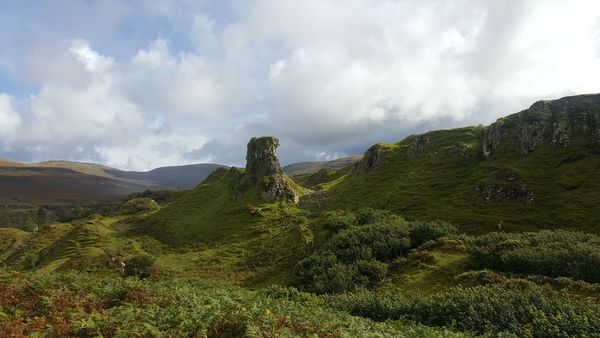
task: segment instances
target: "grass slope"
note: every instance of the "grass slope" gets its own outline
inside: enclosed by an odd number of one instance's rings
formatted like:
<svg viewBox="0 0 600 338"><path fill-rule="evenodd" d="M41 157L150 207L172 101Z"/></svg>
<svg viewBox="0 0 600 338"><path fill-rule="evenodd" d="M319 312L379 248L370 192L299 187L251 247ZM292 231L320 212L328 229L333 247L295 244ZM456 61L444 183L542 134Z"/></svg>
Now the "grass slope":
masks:
<svg viewBox="0 0 600 338"><path fill-rule="evenodd" d="M253 234L253 229L257 226L268 222L286 212L291 213L299 211L293 204L281 202L271 203L265 203L258 198L257 187L253 186L244 187L242 193L234 198L236 191L236 169L218 169L212 174L200 185L146 219L138 229L144 233L151 234L162 241L174 245L179 245L192 242L205 241L232 240L232 236L239 239L250 238Z"/></svg>
<svg viewBox="0 0 600 338"><path fill-rule="evenodd" d="M283 169L286 174L293 176L311 174L318 172L321 170L334 169L340 169L354 163L358 161L362 158L362 155L358 155L356 156L352 156L339 158L335 160L327 161L305 162L295 163L285 166Z"/></svg>
<svg viewBox="0 0 600 338"><path fill-rule="evenodd" d="M320 186L326 193L326 198L321 209L343 209L367 206L395 211L408 219L443 219L453 222L465 231L478 233L495 230L499 222L503 221L503 229L524 231L542 228L574 228L593 232L599 230L600 218L600 205L599 201L600 179L596 174L600 166L600 156L595 148L591 150L586 139L575 139L569 147L563 148L546 145L527 155L509 151L493 153L489 158L484 158L481 151L482 127L471 127L451 130L444 130L427 133L430 141L419 154L410 158L407 153L418 136L412 136L398 143L385 145L380 159L372 170L364 172L345 167L341 176L329 172L321 182L315 177L304 179L313 186ZM487 185L501 187L522 186L534 195L534 203L528 204L513 200L486 200L485 195L476 188ZM464 154L456 155L457 144L464 150ZM518 177L517 182L511 182L509 177Z"/></svg>
<svg viewBox="0 0 600 338"><path fill-rule="evenodd" d="M259 199L256 186L249 185L239 190L237 169L216 169L202 184L155 212L138 220L132 230L134 234L144 236L148 235L169 246L158 257L157 264L165 270L176 275L203 276L251 285L260 284L268 280L288 281L290 277L290 270L311 244L313 237L304 213L292 203L284 202L265 203ZM239 194L234 199L237 190Z"/></svg>

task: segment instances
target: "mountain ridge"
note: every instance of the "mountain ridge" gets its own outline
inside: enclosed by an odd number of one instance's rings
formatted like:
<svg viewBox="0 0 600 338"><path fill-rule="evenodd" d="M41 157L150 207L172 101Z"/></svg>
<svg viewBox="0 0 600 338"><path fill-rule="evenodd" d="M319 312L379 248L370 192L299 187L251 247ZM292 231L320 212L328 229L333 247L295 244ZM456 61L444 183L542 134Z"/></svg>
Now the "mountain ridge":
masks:
<svg viewBox="0 0 600 338"><path fill-rule="evenodd" d="M600 181L595 173L600 169L600 144L596 137L600 123L600 94L590 94L534 103L530 108L502 118L486 127L470 127L432 131L419 135L412 135L396 143L381 143L373 145L365 152L363 159L350 166L326 174L320 173L298 181L318 193L304 196L300 203L311 209L328 210L369 206L394 211L410 219L445 219L463 227L464 231L477 232L491 231L501 224L505 230L528 230L563 227L600 232L600 206L598 195ZM486 142L494 145L491 152Z"/></svg>
<svg viewBox="0 0 600 338"><path fill-rule="evenodd" d="M0 165L0 203L11 204L74 204L115 203L131 193L151 189L189 189L203 181L212 171L223 166L216 164L202 164L182 166L161 167L145 172L134 172L118 170L101 164L56 160L33 163L24 163L2 159Z"/></svg>

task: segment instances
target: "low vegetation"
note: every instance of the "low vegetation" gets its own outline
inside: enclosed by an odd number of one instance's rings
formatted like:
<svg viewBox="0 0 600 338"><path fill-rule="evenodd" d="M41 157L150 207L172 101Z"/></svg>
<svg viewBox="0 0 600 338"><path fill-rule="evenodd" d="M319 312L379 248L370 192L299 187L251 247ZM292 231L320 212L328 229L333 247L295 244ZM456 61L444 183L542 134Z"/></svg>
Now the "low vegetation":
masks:
<svg viewBox="0 0 600 338"><path fill-rule="evenodd" d="M435 337L460 337L464 335L444 329L431 328L423 325L404 323L379 323L322 306L309 306L294 301L273 299L252 291L216 282L198 279L139 280L132 278L104 277L71 272L40 275L17 273L0 273L0 332L7 337L41 336L75 337L183 337L310 336L328 337L351 336Z"/></svg>
<svg viewBox="0 0 600 338"><path fill-rule="evenodd" d="M591 104L600 105L600 96L593 97L565 101L549 111L546 103L537 103L530 115L514 115L493 128L471 127L411 136L399 143L381 143L371 147L360 161L340 169L328 169L295 177L295 182L283 174L276 155L277 139L270 137L250 140L247 170L218 168L200 185L188 191L147 191L129 196L123 204L96 208L36 206L5 207L0 214L0 225L19 219L18 226L0 229L0 336L155 337L464 337L600 337L600 264L598 146L588 131L600 135L599 122L590 123L586 133L567 135L569 128L580 128L581 117L552 123L567 108L600 122L600 115L589 115ZM548 118L531 125L531 118L543 113Z"/></svg>
<svg viewBox="0 0 600 338"><path fill-rule="evenodd" d="M568 277L593 283L600 283L600 236L578 232L573 232L559 230L524 233L492 233L476 237L468 237L467 242L473 246L473 253L475 260L480 268L487 268L500 271L524 274L535 274L552 277Z"/></svg>
<svg viewBox="0 0 600 338"><path fill-rule="evenodd" d="M318 293L337 293L351 291L383 280L386 276L390 265L395 259L406 256L410 250L419 246L428 241L458 233L456 228L448 224L441 223L407 222L397 216L384 212L376 212L371 209L363 209L353 214L344 214L328 217L324 225L326 229L339 232L332 236L323 247L307 258L299 262L297 267L298 283L302 289Z"/></svg>

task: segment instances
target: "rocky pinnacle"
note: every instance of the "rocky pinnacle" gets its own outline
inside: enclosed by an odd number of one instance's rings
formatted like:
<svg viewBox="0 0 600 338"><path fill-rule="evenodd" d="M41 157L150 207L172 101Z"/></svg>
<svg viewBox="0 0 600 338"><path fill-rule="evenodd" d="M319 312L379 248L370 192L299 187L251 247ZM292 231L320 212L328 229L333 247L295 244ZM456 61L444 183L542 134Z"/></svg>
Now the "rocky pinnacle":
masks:
<svg viewBox="0 0 600 338"><path fill-rule="evenodd" d="M248 142L246 160L247 160L245 176L249 179L257 183L260 196L263 200L271 201L281 199L292 201L297 203L299 198L297 194L290 185L287 180L280 165L276 152L279 145L279 140L274 137L254 137Z"/></svg>

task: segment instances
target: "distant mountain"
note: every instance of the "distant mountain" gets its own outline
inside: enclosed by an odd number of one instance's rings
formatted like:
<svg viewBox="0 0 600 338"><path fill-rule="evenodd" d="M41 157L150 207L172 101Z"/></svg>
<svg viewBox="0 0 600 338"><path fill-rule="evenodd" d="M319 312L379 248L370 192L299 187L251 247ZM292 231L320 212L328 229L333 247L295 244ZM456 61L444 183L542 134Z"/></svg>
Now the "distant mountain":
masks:
<svg viewBox="0 0 600 338"><path fill-rule="evenodd" d="M12 205L19 204L77 204L108 203L118 201L128 194L149 189L188 189L197 185L215 170L222 166L215 164L201 164L158 168L147 172L135 172L123 171L98 164L81 162L59 161L49 161L37 163L24 163L0 159L0 203Z"/></svg>
<svg viewBox="0 0 600 338"><path fill-rule="evenodd" d="M117 178L140 181L149 182L150 188L171 189L188 189L197 185L201 182L216 169L224 166L213 164L195 164L191 165L176 166L160 167L146 172L124 171L113 169L106 170L106 172Z"/></svg>
<svg viewBox="0 0 600 338"><path fill-rule="evenodd" d="M291 164L283 167L284 172L290 176L302 175L309 174L313 174L323 169L340 169L354 163L358 161L362 158L362 155L358 155L356 156L352 156L339 158L335 160L329 161L303 162Z"/></svg>

